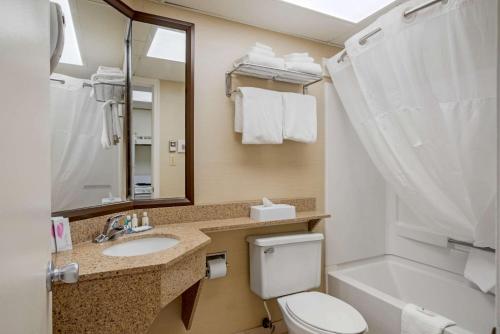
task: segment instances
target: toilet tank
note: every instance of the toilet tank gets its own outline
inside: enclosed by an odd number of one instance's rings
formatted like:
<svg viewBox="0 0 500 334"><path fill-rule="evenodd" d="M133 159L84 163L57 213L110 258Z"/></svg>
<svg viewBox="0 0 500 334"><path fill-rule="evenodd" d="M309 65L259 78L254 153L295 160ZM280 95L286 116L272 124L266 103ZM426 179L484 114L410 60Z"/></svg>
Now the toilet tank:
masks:
<svg viewBox="0 0 500 334"><path fill-rule="evenodd" d="M246 239L249 244L250 266L250 282L251 290L265 300L272 298L286 295L319 287L321 280L321 245L324 238L321 233L300 233L298 234L280 234L256 236L250 236Z"/></svg>

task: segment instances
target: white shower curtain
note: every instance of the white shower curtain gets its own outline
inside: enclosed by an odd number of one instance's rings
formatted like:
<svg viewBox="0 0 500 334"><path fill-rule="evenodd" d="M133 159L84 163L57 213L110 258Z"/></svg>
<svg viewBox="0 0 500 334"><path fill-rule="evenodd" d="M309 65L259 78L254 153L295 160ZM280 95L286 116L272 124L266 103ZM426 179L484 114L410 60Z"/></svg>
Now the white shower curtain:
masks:
<svg viewBox="0 0 500 334"><path fill-rule="evenodd" d="M54 73L53 78L64 80L65 84L55 81L51 81L50 92L51 130L52 141L51 145L52 179L52 211L57 211L99 205L103 197L107 197L110 192L115 195L120 195L119 181L121 177L119 173L119 148L115 146L109 150L102 149L100 142L102 130L102 103L97 102L94 97L90 96L91 88L82 86L84 80Z"/></svg>
<svg viewBox="0 0 500 334"><path fill-rule="evenodd" d="M450 0L445 4L436 4L407 18L402 17L405 10L420 4L421 0L405 2L345 42L348 56L341 62L338 55L329 60L328 66L334 85L355 128L370 156L381 173L403 201L420 217L430 230L456 239L473 242L477 245L495 247L496 151L496 27L497 17L496 0ZM378 28L382 30L371 37L364 46L359 43L360 38Z"/></svg>

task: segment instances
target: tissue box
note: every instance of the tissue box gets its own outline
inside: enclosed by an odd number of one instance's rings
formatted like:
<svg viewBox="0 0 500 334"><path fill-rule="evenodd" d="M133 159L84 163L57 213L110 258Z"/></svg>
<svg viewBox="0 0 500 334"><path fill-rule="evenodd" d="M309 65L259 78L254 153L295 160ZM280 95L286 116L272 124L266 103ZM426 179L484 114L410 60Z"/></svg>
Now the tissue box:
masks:
<svg viewBox="0 0 500 334"><path fill-rule="evenodd" d="M264 221L270 221L279 220L292 219L296 218L295 206L284 204L274 204L271 206L258 205L256 206L251 206L250 214L250 218L259 222Z"/></svg>

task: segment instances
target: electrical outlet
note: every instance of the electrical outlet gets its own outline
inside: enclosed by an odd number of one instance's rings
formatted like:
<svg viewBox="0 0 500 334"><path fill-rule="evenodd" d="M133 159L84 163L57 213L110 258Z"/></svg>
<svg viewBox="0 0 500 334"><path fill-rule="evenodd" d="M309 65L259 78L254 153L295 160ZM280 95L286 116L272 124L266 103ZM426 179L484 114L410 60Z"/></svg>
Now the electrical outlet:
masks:
<svg viewBox="0 0 500 334"><path fill-rule="evenodd" d="M169 160L169 165L171 166L175 166L176 164L175 155L171 154L173 155L170 155Z"/></svg>

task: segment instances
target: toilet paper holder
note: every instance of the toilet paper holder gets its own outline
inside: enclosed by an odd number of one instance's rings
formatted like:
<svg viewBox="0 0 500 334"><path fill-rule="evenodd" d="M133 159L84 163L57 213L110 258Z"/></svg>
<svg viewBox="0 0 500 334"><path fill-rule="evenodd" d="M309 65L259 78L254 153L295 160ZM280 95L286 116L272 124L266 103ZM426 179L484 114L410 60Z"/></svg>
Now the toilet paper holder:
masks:
<svg viewBox="0 0 500 334"><path fill-rule="evenodd" d="M207 279L209 275L208 261L216 259L223 259L226 265L226 267L229 267L229 265L227 261L227 251L222 251L220 252L210 253L206 255L206 267L205 278Z"/></svg>

